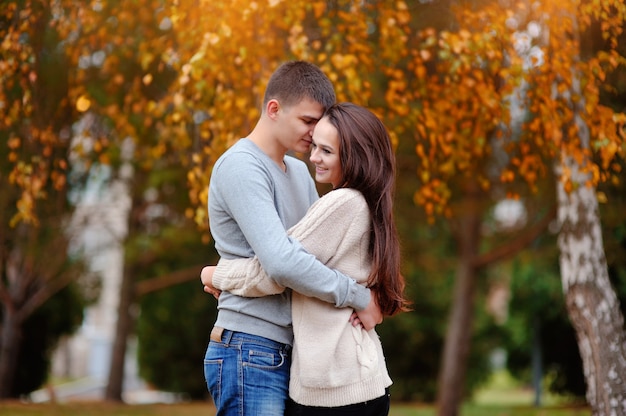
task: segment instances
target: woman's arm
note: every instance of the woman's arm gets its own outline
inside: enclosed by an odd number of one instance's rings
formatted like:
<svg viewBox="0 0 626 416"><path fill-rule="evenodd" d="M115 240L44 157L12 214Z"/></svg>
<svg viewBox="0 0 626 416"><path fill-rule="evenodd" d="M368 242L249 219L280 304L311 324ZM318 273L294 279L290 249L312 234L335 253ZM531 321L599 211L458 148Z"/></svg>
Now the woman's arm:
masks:
<svg viewBox="0 0 626 416"><path fill-rule="evenodd" d="M344 243L348 228L369 228L369 212L367 206L360 193L354 190L340 189L329 193L314 204L303 219L288 231L291 239L295 239L301 243L303 249L315 255L322 263L326 264L335 255L340 244ZM220 259L212 278L212 285L217 289L235 294L239 296L254 297L282 293L285 289L264 272L257 257L243 259ZM355 222L362 223L355 227ZM338 264L337 269L343 272Z"/></svg>
<svg viewBox="0 0 626 416"><path fill-rule="evenodd" d="M260 297L282 293L286 288L278 284L267 275L262 268L256 256L252 258L236 259L229 260L221 258L211 276L207 273L201 278L205 286L211 286L221 291L225 290L238 296L251 297Z"/></svg>

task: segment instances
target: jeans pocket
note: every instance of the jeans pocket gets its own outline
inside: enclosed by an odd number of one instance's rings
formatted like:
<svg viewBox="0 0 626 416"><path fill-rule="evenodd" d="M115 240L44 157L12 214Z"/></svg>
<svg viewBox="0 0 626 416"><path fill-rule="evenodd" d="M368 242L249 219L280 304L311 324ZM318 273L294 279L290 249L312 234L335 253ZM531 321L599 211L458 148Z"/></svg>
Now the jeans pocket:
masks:
<svg viewBox="0 0 626 416"><path fill-rule="evenodd" d="M243 382L246 395L244 399L249 408L255 409L253 414L265 416L276 415L283 416L285 404L288 394L290 360L288 356L279 349L266 348L255 344L243 354Z"/></svg>
<svg viewBox="0 0 626 416"><path fill-rule="evenodd" d="M222 378L223 360L220 359L216 360L210 360L204 359L204 373L207 386L209 392L215 404L215 405L219 407L221 396Z"/></svg>
<svg viewBox="0 0 626 416"><path fill-rule="evenodd" d="M246 364L247 366L262 369L268 369L279 368L284 364L285 360L285 355L278 350L266 349L250 349L248 352L248 358Z"/></svg>

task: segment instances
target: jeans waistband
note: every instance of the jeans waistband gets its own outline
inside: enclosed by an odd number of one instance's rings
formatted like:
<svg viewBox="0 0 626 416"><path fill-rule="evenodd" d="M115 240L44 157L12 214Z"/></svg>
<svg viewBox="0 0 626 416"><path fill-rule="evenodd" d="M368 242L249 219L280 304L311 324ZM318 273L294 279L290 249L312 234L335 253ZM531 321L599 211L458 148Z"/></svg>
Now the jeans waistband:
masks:
<svg viewBox="0 0 626 416"><path fill-rule="evenodd" d="M260 344L267 346L271 348L275 348L286 352L290 352L292 348L291 345L278 342L261 336L245 333L233 331L220 327L214 326L210 337L211 341L220 342L226 344L239 344L245 342Z"/></svg>

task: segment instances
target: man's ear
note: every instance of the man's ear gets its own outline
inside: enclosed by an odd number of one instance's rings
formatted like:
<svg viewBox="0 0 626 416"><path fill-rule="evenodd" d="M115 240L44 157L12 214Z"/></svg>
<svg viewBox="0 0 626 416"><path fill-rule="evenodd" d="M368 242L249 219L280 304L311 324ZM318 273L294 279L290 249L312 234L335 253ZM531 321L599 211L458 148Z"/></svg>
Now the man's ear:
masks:
<svg viewBox="0 0 626 416"><path fill-rule="evenodd" d="M276 119L280 110L280 104L277 99L272 99L267 102L266 107L266 112L268 116L269 117L274 120Z"/></svg>

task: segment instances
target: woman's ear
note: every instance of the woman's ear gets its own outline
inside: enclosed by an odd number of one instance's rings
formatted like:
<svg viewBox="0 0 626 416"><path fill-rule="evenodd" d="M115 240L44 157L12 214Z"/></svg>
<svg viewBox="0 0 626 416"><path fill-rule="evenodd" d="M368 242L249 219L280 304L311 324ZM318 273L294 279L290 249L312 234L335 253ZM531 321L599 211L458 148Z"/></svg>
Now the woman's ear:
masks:
<svg viewBox="0 0 626 416"><path fill-rule="evenodd" d="M280 104L276 99L272 99L267 102L266 107L266 112L268 116L272 119L276 119L280 110Z"/></svg>

